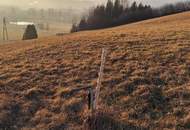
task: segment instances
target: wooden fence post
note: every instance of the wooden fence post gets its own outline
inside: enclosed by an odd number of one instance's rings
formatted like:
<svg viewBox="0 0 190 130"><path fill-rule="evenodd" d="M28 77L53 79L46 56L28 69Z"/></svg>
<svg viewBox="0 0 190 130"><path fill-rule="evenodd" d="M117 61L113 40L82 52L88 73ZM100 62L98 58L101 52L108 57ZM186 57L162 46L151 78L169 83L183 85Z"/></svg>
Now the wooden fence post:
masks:
<svg viewBox="0 0 190 130"><path fill-rule="evenodd" d="M106 55L107 51L104 47L102 50L101 60L101 64L100 68L99 75L97 82L97 85L95 89L95 94L94 105L94 109L97 109L98 105L99 98L101 85L102 85L101 82L102 84L103 73L106 59Z"/></svg>

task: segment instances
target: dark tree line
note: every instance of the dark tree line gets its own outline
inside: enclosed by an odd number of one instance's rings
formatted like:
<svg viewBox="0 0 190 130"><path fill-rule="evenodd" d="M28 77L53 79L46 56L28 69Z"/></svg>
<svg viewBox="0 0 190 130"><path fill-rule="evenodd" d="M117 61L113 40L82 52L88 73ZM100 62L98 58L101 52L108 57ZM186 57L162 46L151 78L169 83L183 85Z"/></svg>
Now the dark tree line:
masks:
<svg viewBox="0 0 190 130"><path fill-rule="evenodd" d="M130 5L127 3L122 3L121 0L116 0L113 2L112 0L108 0L107 4L105 5L100 5L95 8L92 9L87 17L83 17L78 24L73 24L71 31L71 32L75 32L79 31L97 29L111 27L129 23L148 19L152 18L159 17L172 14L190 10L190 2L182 2L174 4L169 4L164 6L160 8L153 8L149 5L145 5L141 3L137 4L137 2L133 2L130 6L123 6L126 5Z"/></svg>

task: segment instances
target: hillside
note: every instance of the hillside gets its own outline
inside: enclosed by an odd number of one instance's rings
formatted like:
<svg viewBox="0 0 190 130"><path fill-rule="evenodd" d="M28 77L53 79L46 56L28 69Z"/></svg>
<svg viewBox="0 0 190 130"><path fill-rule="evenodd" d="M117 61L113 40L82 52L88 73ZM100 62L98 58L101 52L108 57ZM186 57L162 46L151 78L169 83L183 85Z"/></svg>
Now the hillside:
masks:
<svg viewBox="0 0 190 130"><path fill-rule="evenodd" d="M115 113L113 116L117 124L122 123L128 128L135 129L152 129L156 130L169 129L190 129L190 32L190 12L173 15L141 22L108 29L93 31L86 31L67 35L60 37L50 37L29 41L22 41L15 43L0 45L0 129L22 129L26 130L33 129L49 130L73 129L75 130L81 126L86 115L87 109L84 93L80 93L72 95L66 95L65 91L90 85L95 86L98 74L100 64L101 48L106 47L109 51L106 60L103 83L101 91L102 106L107 109L112 109ZM162 92L156 90L160 85Z"/></svg>

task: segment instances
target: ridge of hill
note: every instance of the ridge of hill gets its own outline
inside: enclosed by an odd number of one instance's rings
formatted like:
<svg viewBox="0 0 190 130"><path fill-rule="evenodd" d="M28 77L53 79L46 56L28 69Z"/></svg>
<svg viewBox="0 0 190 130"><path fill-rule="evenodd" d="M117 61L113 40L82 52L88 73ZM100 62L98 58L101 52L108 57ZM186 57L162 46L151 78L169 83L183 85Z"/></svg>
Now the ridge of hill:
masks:
<svg viewBox="0 0 190 130"><path fill-rule="evenodd" d="M51 129L76 129L81 127L87 112L87 107L85 97L85 93L66 95L66 91L76 88L84 87L88 85L95 86L98 74L100 64L101 48L106 47L109 51L106 60L103 83L101 90L101 104L107 109L112 109L118 114L114 114L115 121L125 123L125 128L144 129L177 129L190 129L190 47L190 12L186 12L179 14L168 16L108 29L92 31L87 31L61 36L43 38L36 40L26 41L22 41L15 43L0 45L0 129Z"/></svg>

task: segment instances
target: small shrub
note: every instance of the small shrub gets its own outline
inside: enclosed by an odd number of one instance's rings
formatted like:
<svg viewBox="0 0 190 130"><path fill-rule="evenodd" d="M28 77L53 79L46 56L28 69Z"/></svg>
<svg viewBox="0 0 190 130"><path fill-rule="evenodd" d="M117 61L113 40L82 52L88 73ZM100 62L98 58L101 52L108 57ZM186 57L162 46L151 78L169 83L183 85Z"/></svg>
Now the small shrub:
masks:
<svg viewBox="0 0 190 130"><path fill-rule="evenodd" d="M35 25L28 25L26 28L26 29L23 36L23 40L36 39L38 38L37 29L36 31Z"/></svg>

